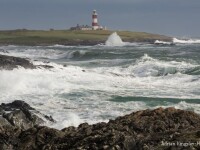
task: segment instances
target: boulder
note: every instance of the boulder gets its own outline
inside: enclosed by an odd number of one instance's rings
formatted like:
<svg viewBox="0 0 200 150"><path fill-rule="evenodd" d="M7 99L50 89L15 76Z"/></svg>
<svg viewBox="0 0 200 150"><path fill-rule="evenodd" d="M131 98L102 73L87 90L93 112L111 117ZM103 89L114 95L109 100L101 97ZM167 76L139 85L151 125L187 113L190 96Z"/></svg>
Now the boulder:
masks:
<svg viewBox="0 0 200 150"><path fill-rule="evenodd" d="M60 131L55 129L44 127L44 132L39 132L40 128L35 128L37 134L40 133L39 137L41 137L40 143L36 142L33 143L34 147L33 149L57 149L62 150L69 149L76 150L74 149L85 150L85 149L92 150L97 150L101 149L106 150L119 150L123 149L128 150L149 150L156 149L160 150L187 149L187 148L198 149L199 147L198 145L194 145L189 147L167 146L162 145L163 141L167 141L172 143L176 143L177 141L194 142L198 142L199 137L200 125L200 117L199 115L189 111L180 110L173 108L168 108L166 109L160 108L153 110L147 110L135 112L125 116L119 117L114 120L111 120L107 123L99 123L92 125L85 123L80 125L76 128L72 127L65 128ZM21 133L20 138L21 145L23 145L21 141L27 140ZM32 139L37 139L34 132ZM24 131L23 134L24 134L29 131Z"/></svg>
<svg viewBox="0 0 200 150"><path fill-rule="evenodd" d="M24 58L15 57L11 56L4 55L0 55L0 69L4 69L11 70L15 68L18 68L19 66L27 69L29 68L30 69L34 69L35 67L31 62Z"/></svg>
<svg viewBox="0 0 200 150"><path fill-rule="evenodd" d="M50 116L49 116L42 114L38 111L33 108L28 104L23 101L19 100L15 100L14 102L6 104L4 103L3 102L0 106L0 127L8 126L16 128L20 128L21 130L25 130L29 128L33 127L36 125L41 125L45 123L47 121L51 122L55 122L55 120ZM42 117L39 117L40 116Z"/></svg>
<svg viewBox="0 0 200 150"><path fill-rule="evenodd" d="M44 121L43 118L37 119L33 119L35 114L37 118L39 118L34 111L37 111L26 103L22 101L16 101L12 103L0 105L0 111L3 115L0 119L0 149L5 150L9 149L16 150L36 150L40 149L57 150L100 150L98 149L107 150L174 150L174 149L178 150L191 149L196 150L200 148L199 142L200 134L200 115L190 111L176 109L172 107L170 108L158 108L154 110L143 110L119 117L106 123L103 122L91 125L87 123L80 124L78 127L69 127L59 130L39 125ZM45 117L51 121L54 121L52 117ZM187 144L192 142L197 144L187 145ZM181 142L186 145L181 147ZM12 111L7 113L6 111Z"/></svg>
<svg viewBox="0 0 200 150"><path fill-rule="evenodd" d="M12 70L19 67L22 67L26 69L34 69L38 68L51 69L55 67L48 65L34 65L27 59L18 57L3 55L0 54L0 70L4 69L5 70Z"/></svg>
<svg viewBox="0 0 200 150"><path fill-rule="evenodd" d="M5 53L10 53L8 51L4 49L0 49L0 52Z"/></svg>

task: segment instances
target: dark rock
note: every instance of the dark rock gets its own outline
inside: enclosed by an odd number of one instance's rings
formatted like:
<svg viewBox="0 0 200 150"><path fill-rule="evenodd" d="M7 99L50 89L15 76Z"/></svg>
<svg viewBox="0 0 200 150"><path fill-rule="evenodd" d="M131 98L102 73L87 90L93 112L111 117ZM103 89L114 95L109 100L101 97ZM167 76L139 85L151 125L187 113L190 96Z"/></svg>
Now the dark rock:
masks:
<svg viewBox="0 0 200 150"><path fill-rule="evenodd" d="M144 149L175 149L172 147L162 147L160 143L164 140L169 140L172 142L182 138L189 134L193 134L188 137L187 141L191 140L191 137L197 137L198 132L191 133L200 128L200 116L192 112L174 109L175 108L162 109L164 108L159 108L155 110L150 110L140 111L121 117L119 117L115 120L113 120L108 123L100 123L93 125L89 125L86 123L82 124L77 128L72 127L66 128L60 131L65 134L57 138L57 136L47 144L52 149L115 149L137 149L135 150ZM192 138L192 140L197 140L198 143L198 138ZM183 124L183 126L180 125Z"/></svg>
<svg viewBox="0 0 200 150"><path fill-rule="evenodd" d="M3 49L0 49L0 52L5 53L9 53L9 52Z"/></svg>
<svg viewBox="0 0 200 150"><path fill-rule="evenodd" d="M4 69L11 70L15 68L18 68L19 66L27 69L29 68L30 69L34 69L35 67L31 62L26 59L17 57L2 55L0 55L0 69Z"/></svg>
<svg viewBox="0 0 200 150"><path fill-rule="evenodd" d="M38 65L36 66L40 68L51 69L55 67L48 65L47 65Z"/></svg>
<svg viewBox="0 0 200 150"><path fill-rule="evenodd" d="M58 130L46 127L41 127L37 126L33 128L31 128L26 131L20 132L22 133L18 136L19 140L19 142L16 146L15 149L20 149L24 150L33 149L37 150L38 149L51 149L52 146L48 144L50 143L57 138L62 138L62 137L64 134Z"/></svg>
<svg viewBox="0 0 200 150"><path fill-rule="evenodd" d="M2 103L0 106L0 108L6 111L11 111L17 109L22 109L35 110L34 108L33 108L28 104L23 101L20 100L16 100L10 103L6 103L8 104Z"/></svg>
<svg viewBox="0 0 200 150"><path fill-rule="evenodd" d="M8 119L4 123L7 128L0 127L0 149L29 150L45 149L56 150L73 150L77 149L86 150L125 150L171 150L175 149L179 150L186 149L200 149L199 145L194 145L189 147L173 145L171 146L162 146L163 141L174 143L181 142L198 142L200 134L200 115L190 111L179 110L174 108L163 109L162 107L154 110L147 110L135 112L125 116L116 118L115 120L111 120L107 123L99 123L92 125L85 123L81 124L77 127L70 127L58 130L47 127L35 125L31 125L29 129L18 128L14 128L11 126L19 126L17 120L11 118L15 116L22 116L26 125L31 120L31 116L25 118L26 114L20 109L12 114L6 114ZM17 106L23 106L26 108L31 106L24 105L23 102L17 102ZM14 106L16 107L16 101ZM1 120L6 118L0 118Z"/></svg>
<svg viewBox="0 0 200 150"><path fill-rule="evenodd" d="M53 116L50 116L44 115L44 118L51 122L57 122L51 117Z"/></svg>
<svg viewBox="0 0 200 150"><path fill-rule="evenodd" d="M33 128L37 125L41 125L45 123L45 121L48 121L55 122L51 116L49 117L45 115L44 115L37 111L28 104L23 101L18 100L14 101L14 102L6 104L2 103L0 106L0 110L1 114L0 119L0 149L3 150L23 149L24 149L24 146L25 146L25 149L37 149L33 146L33 143L29 144L31 145L26 145L25 141L22 142L25 144L25 145L20 147L19 149L17 145L20 145L20 136L23 132L24 131L30 129L31 131L33 130L39 132ZM29 136L32 140L33 135ZM39 116L43 116L44 118L39 117ZM28 134L28 130L26 133Z"/></svg>
<svg viewBox="0 0 200 150"><path fill-rule="evenodd" d="M33 108L28 104L23 101L17 100L16 101L6 104L2 103L0 106L0 112L2 116L0 116L0 126L7 126L17 128L21 128L19 129L24 130L32 127L36 125L40 125L45 123L45 121L54 122L56 121L50 116L49 116L42 114L38 111ZM43 116L43 118L39 117L38 116L38 115Z"/></svg>
<svg viewBox="0 0 200 150"><path fill-rule="evenodd" d="M37 66L32 64L30 61L24 58L15 57L11 56L3 55L0 54L0 71L1 69L12 70L16 68L21 67L22 67L26 69L33 69L40 68L51 69L55 67L48 65L37 65ZM49 62L44 62L47 63Z"/></svg>
<svg viewBox="0 0 200 150"><path fill-rule="evenodd" d="M196 134L196 136L200 138L200 131L197 131Z"/></svg>

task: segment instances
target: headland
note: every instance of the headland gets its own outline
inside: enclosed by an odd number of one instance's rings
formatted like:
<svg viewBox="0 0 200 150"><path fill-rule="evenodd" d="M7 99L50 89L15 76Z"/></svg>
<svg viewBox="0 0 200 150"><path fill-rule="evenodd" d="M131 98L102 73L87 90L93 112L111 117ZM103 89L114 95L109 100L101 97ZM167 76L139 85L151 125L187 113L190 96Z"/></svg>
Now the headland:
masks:
<svg viewBox="0 0 200 150"><path fill-rule="evenodd" d="M32 30L21 29L17 30L14 30L0 31L0 45L15 45L36 46L45 46L58 44L63 45L95 45L103 43L107 40L108 36L114 32L117 32L124 42L138 42L153 43L157 40L166 41L172 41L172 38L167 36L143 32L121 31L98 30L82 31L84 30L47 30L49 31L43 30Z"/></svg>

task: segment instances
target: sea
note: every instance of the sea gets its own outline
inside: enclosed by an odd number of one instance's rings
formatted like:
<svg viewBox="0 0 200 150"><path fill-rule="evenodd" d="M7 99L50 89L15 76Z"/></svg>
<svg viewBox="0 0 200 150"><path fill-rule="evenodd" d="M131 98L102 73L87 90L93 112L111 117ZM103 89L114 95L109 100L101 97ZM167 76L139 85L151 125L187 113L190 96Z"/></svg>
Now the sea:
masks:
<svg viewBox="0 0 200 150"><path fill-rule="evenodd" d="M20 57L29 59L34 65L50 65L54 68L46 69L41 67L36 69L25 69L20 67L13 70L0 70L0 103L4 103L11 102L15 100L23 100L44 114L51 115L57 122L53 124L46 123L46 125L60 129L70 126L77 126L82 123L86 122L90 124L101 122L107 122L111 119L137 111L147 109L174 107L178 109L190 110L200 114L200 40L196 39L180 39L174 38L172 43L155 40L155 44L123 42L117 33L112 33L106 42L93 46L66 46L62 45L44 46L18 46L14 45L4 46L0 46L0 50L5 50L1 54Z"/></svg>

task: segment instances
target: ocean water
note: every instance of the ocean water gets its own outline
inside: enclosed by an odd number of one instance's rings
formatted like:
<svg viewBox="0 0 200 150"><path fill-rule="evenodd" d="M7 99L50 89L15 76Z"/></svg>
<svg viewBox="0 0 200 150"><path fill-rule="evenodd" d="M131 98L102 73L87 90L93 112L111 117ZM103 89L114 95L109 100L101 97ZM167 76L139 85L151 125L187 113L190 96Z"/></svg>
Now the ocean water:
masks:
<svg viewBox="0 0 200 150"><path fill-rule="evenodd" d="M35 64L45 64L54 66L54 69L27 69L19 68L11 71L3 70L0 71L0 103L5 102L10 102L17 99L25 101L45 114L50 115L57 120L57 124L47 124L48 126L55 127L59 129L72 125L77 127L80 123L87 122L90 124L109 120L131 112L146 109L153 109L159 107L172 107L194 111L200 114L200 42L197 40L182 40L174 39L174 44L166 43L158 40L159 45L140 43L125 43L120 40L116 33L109 38L106 45L104 44L93 46L65 46L61 45L47 46L1 46L0 48L10 52L5 55L17 56L30 59Z"/></svg>

